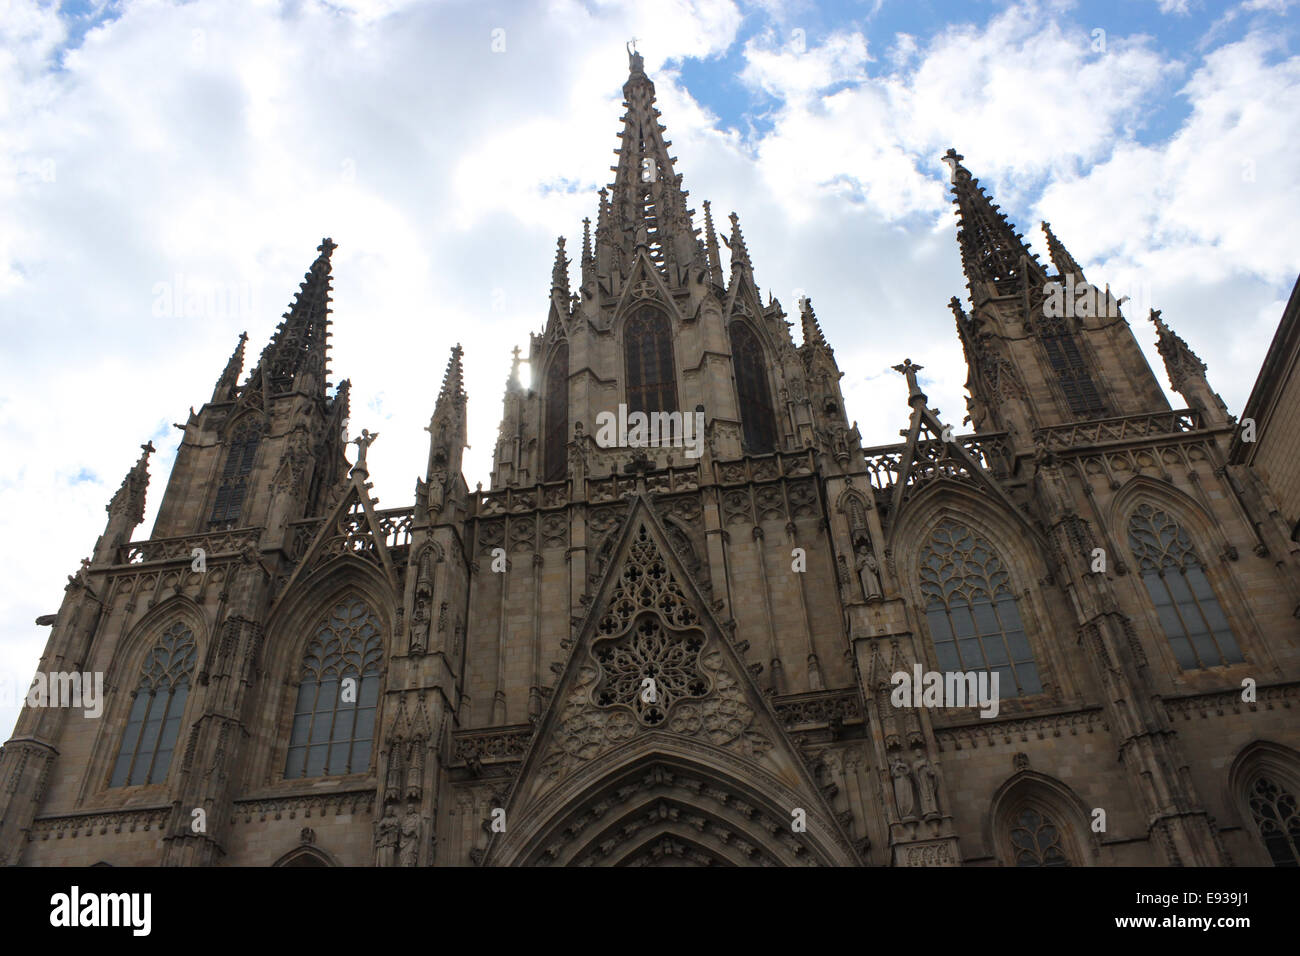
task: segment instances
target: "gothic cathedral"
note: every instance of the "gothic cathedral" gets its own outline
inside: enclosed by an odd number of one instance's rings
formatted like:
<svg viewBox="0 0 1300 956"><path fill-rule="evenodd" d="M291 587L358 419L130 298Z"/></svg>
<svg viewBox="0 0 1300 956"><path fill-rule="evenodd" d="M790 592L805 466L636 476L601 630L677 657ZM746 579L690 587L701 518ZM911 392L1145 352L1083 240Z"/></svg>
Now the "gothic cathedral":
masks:
<svg viewBox="0 0 1300 956"><path fill-rule="evenodd" d="M968 365L969 432L932 409L909 359L896 366L903 443L864 448L840 393L841 370L808 300L797 303L800 343L778 300L762 301L737 215L721 228L689 207L640 55L632 54L615 176L584 228L575 292L561 238L544 329L528 343L534 388L521 385L516 348L487 491L461 477L467 435L461 347L453 347L430 423L428 465L409 507L377 509L365 465L372 433L347 441L349 382L326 383L332 241L325 239L290 309L247 376L242 336L209 401L189 418L150 538L131 539L143 518L149 445L109 503L106 530L67 586L38 671L103 677L103 713L29 703L0 755L0 860L11 865L545 866L596 865L1046 866L1300 864L1300 620L1300 347L1300 300L1293 296L1243 420L1231 417L1197 357L1157 311L1150 315L1170 381L1188 407L1171 409L1129 323L1043 223L1052 269L1040 263L952 150L947 154L969 298L950 302ZM639 414L703 431L689 442L603 440L602 419Z"/></svg>

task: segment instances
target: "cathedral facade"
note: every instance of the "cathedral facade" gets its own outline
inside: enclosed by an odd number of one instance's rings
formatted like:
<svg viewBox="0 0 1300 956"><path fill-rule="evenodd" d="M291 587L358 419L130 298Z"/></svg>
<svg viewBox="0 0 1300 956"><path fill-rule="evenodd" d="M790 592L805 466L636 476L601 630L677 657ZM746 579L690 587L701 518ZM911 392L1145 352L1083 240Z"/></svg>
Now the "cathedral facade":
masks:
<svg viewBox="0 0 1300 956"><path fill-rule="evenodd" d="M516 349L488 489L469 489L460 469L467 436L461 348L453 348L429 427L428 466L409 507L377 509L364 460L374 434L347 441L348 383L326 383L332 241L325 238L292 306L247 375L242 337L207 403L188 419L151 536L132 540L144 513L149 445L110 502L105 531L67 586L38 669L49 689L103 676L101 712L31 697L0 757L0 860L11 865L973 865L1042 866L1300 864L1300 619L1300 395L1278 384L1296 378L1297 301L1294 295L1245 416L1237 422L1207 381L1206 367L1158 312L1150 315L1170 382L1187 407L1171 408L1126 319L1044 224L1052 268L1040 263L952 150L948 155L968 297L950 303L969 369L967 422L951 423L930 406L910 359L897 365L902 443L865 449L844 405L835 356L807 299L790 319L775 299L762 300L737 216L725 227L689 208L640 56L632 54L614 182L601 192L573 274L560 239L545 329L528 343L534 387L522 386ZM610 441L601 422L640 415L675 427L656 441ZM675 440L693 420L704 422L696 444Z"/></svg>

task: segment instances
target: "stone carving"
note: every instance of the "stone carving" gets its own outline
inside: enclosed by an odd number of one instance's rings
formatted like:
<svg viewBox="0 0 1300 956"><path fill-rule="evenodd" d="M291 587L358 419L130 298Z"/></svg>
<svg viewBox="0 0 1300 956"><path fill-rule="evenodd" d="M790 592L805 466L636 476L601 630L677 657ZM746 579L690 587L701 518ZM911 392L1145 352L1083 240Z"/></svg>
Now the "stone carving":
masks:
<svg viewBox="0 0 1300 956"><path fill-rule="evenodd" d="M348 444L356 444L358 448L358 456L352 470L363 473L367 473L366 456L369 447L379 436L379 432L371 433L366 429L362 429L361 436L348 442Z"/></svg>
<svg viewBox="0 0 1300 956"><path fill-rule="evenodd" d="M864 599L869 602L882 600L883 596L881 587L878 562L866 538L860 538L855 546L855 564L862 589Z"/></svg>
<svg viewBox="0 0 1300 956"><path fill-rule="evenodd" d="M938 784L936 773L932 765L926 759L920 759L913 765L918 786L920 799L920 807L922 816L928 819L939 815Z"/></svg>
<svg viewBox="0 0 1300 956"><path fill-rule="evenodd" d="M890 767L896 803L900 818L904 820L915 818L915 790L911 772L903 759L895 758Z"/></svg>
<svg viewBox="0 0 1300 956"><path fill-rule="evenodd" d="M375 823L376 866L389 867L396 865L396 860L399 837L400 825L393 805L389 804L385 809L384 816Z"/></svg>
<svg viewBox="0 0 1300 956"><path fill-rule="evenodd" d="M414 867L417 863L422 823L419 812L416 806L410 805L401 824L400 837L400 849L399 853L400 865L404 867Z"/></svg>

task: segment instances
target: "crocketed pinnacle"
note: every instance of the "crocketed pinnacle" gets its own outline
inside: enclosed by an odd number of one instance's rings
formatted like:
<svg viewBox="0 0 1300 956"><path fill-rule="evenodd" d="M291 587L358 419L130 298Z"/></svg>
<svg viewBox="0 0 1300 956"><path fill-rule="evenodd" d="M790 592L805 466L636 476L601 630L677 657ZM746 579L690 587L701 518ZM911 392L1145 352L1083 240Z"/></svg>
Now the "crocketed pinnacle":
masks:
<svg viewBox="0 0 1300 956"><path fill-rule="evenodd" d="M565 238L562 236L557 238L557 245L555 259L553 267L551 292L553 296L559 295L561 301L567 303L570 296L570 285L568 271L569 262L565 254Z"/></svg>
<svg viewBox="0 0 1300 956"><path fill-rule="evenodd" d="M327 236L317 248L319 255L307 273L293 302L263 353L254 374L265 376L272 392L288 391L293 388L298 375L306 370L316 373L316 387L323 399L328 346L331 285L331 253L338 246Z"/></svg>
<svg viewBox="0 0 1300 956"><path fill-rule="evenodd" d="M965 273L973 291L976 283L1020 278L1026 261L1041 270L1041 266L1004 215L966 168L961 165L962 156L950 148L943 158L952 171L952 191L959 218L958 239Z"/></svg>
<svg viewBox="0 0 1300 956"><path fill-rule="evenodd" d="M229 359L215 386L213 398L214 402L229 400L233 395L238 383L245 359L245 344L249 336L246 331L240 334L238 344Z"/></svg>
<svg viewBox="0 0 1300 956"><path fill-rule="evenodd" d="M1169 379L1175 390L1181 391L1189 376L1204 377L1207 367L1192 350L1188 344L1163 321L1160 310L1151 309L1149 319L1156 326L1158 337L1157 346L1164 362Z"/></svg>
<svg viewBox="0 0 1300 956"><path fill-rule="evenodd" d="M731 269L733 276L739 267L752 272L752 266L739 223L739 216L733 211L729 216L732 226L730 239L728 243L731 253Z"/></svg>
<svg viewBox="0 0 1300 956"><path fill-rule="evenodd" d="M1083 272L1077 262L1051 230L1050 225L1046 220L1040 224L1046 237L1050 257L1057 272L1061 276L1071 275L1082 278Z"/></svg>
<svg viewBox="0 0 1300 956"><path fill-rule="evenodd" d="M818 322L809 297L802 297L800 302L802 333L802 343L804 348L821 348L830 349Z"/></svg>
<svg viewBox="0 0 1300 956"><path fill-rule="evenodd" d="M118 490L105 509L111 515L123 515L128 517L133 528L143 520L147 487L149 482L148 463L149 456L155 449L151 441L141 446L142 454L136 463L128 472Z"/></svg>

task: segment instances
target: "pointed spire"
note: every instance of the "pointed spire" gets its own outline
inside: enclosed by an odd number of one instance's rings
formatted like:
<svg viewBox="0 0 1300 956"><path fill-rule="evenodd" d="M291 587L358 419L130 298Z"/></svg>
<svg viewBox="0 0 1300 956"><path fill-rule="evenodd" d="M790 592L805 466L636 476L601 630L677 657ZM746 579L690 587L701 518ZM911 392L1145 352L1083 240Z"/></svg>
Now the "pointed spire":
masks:
<svg viewBox="0 0 1300 956"><path fill-rule="evenodd" d="M961 163L963 157L950 147L943 159L951 169L953 202L958 208L959 223L958 236L964 270L974 298L978 283L990 281L1000 282L1019 281L1025 268L1033 268L1042 273L1041 266L997 205L985 193L979 183Z"/></svg>
<svg viewBox="0 0 1300 956"><path fill-rule="evenodd" d="M723 285L721 261L719 244L711 213L711 203L706 200L703 204L705 218L706 252L710 281L719 286Z"/></svg>
<svg viewBox="0 0 1300 956"><path fill-rule="evenodd" d="M1151 309L1149 319L1156 326L1158 337L1158 350L1163 358L1167 373L1173 388L1181 393L1188 382L1189 377L1204 378L1207 367L1192 350L1189 345L1162 320L1160 310Z"/></svg>
<svg viewBox="0 0 1300 956"><path fill-rule="evenodd" d="M446 400L458 405L464 403L467 397L464 389L462 360L463 352L462 346L458 343L452 348L437 402L441 406Z"/></svg>
<svg viewBox="0 0 1300 956"><path fill-rule="evenodd" d="M561 235L557 240L556 256L553 267L551 292L553 297L559 295L561 302L565 303L566 307L570 297L570 287L568 271L569 262L565 254L565 238Z"/></svg>
<svg viewBox="0 0 1300 956"><path fill-rule="evenodd" d="M1079 279L1083 278L1083 271L1076 261L1051 230L1050 225L1047 221L1042 221L1041 226L1046 238L1050 257L1059 275L1063 276L1072 275Z"/></svg>
<svg viewBox="0 0 1300 956"><path fill-rule="evenodd" d="M245 358L245 344L249 336L246 331L241 333L237 346L228 361L215 387L212 399L213 403L229 401L234 397Z"/></svg>
<svg viewBox="0 0 1300 956"><path fill-rule="evenodd" d="M292 305L277 328L254 373L260 373L270 393L289 391L299 383L299 376L305 373L315 377L314 388L323 398L325 387L331 288L331 253L338 246L327 236L317 248L319 255L306 274Z"/></svg>
<svg viewBox="0 0 1300 956"><path fill-rule="evenodd" d="M729 217L732 225L731 236L728 245L731 252L731 271L734 276L738 266L752 272L752 266L740 227L738 215L733 211Z"/></svg>
<svg viewBox="0 0 1300 956"><path fill-rule="evenodd" d="M583 241L581 257L581 282L584 287L595 278L595 260L592 253L591 234L591 220L586 216L583 220Z"/></svg>
<svg viewBox="0 0 1300 956"><path fill-rule="evenodd" d="M143 520L144 514L146 490L149 482L148 461L150 454L156 450L151 441L141 446L142 454L136 463L127 474L118 490L106 507L106 511L113 516L126 516L130 521L130 528L136 526Z"/></svg>
<svg viewBox="0 0 1300 956"><path fill-rule="evenodd" d="M696 241L679 176L673 170L675 160L667 151L672 142L664 138L665 127L659 123L660 112L655 106L655 86L644 71L644 59L629 48L629 77L623 88L625 110L614 172L616 177L610 188L608 208L603 193L596 237L598 270L602 276L619 257L604 250L610 242L620 250L624 260L629 262L638 245L644 245L656 266L670 279L674 274L673 262L688 262L694 254Z"/></svg>
<svg viewBox="0 0 1300 956"><path fill-rule="evenodd" d="M801 314L802 334L802 346L807 349L822 348L829 350L829 346L824 336L814 312L810 298L805 296L799 300Z"/></svg>

